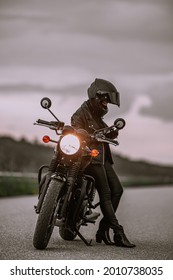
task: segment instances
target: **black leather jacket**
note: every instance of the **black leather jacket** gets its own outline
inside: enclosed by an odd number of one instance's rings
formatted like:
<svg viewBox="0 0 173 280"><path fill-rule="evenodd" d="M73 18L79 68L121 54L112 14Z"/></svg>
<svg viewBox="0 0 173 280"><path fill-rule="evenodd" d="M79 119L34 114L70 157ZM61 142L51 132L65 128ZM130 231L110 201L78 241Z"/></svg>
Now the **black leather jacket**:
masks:
<svg viewBox="0 0 173 280"><path fill-rule="evenodd" d="M92 106L92 104L90 100L86 100L81 106L72 116L71 119L71 125L77 129L81 128L86 130L89 134L91 134L96 130L103 128L108 127L106 123L102 120L102 118L97 116L94 112ZM109 146L109 144L96 141L92 141L89 145L91 149L98 149L99 153L99 155L92 160L92 164L104 164L105 160L107 160L112 164L114 163L113 162ZM118 132L114 131L106 135L109 138L115 138L117 135L117 133Z"/></svg>

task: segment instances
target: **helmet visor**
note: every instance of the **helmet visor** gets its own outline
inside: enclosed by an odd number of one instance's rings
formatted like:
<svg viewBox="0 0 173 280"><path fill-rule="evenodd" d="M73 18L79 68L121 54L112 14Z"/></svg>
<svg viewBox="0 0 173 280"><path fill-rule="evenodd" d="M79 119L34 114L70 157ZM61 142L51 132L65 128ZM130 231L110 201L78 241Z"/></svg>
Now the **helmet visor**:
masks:
<svg viewBox="0 0 173 280"><path fill-rule="evenodd" d="M109 99L111 104L116 104L114 105L120 106L120 96L119 92L111 92L103 91L99 90L98 92L97 90L97 94L101 96L103 95L107 95Z"/></svg>

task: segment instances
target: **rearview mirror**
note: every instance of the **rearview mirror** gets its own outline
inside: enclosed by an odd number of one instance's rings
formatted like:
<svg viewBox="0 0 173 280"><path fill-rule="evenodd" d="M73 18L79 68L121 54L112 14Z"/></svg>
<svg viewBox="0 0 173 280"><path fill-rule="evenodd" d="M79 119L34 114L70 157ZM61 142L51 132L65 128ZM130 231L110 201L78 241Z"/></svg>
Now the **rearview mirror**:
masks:
<svg viewBox="0 0 173 280"><path fill-rule="evenodd" d="M45 98L42 98L40 102L41 106L45 109L49 109L50 108L52 104L51 100L47 97L43 97Z"/></svg>
<svg viewBox="0 0 173 280"><path fill-rule="evenodd" d="M122 118L117 118L114 122L114 126L119 130L123 128L124 128L124 127L126 123L124 119Z"/></svg>

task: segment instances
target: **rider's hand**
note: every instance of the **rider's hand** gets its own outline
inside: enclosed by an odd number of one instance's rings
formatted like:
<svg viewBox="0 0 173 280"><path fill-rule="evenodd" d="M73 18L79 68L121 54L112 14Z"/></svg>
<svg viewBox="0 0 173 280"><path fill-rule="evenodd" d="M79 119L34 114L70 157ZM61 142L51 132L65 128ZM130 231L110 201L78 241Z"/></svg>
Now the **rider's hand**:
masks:
<svg viewBox="0 0 173 280"><path fill-rule="evenodd" d="M106 136L111 139L117 138L118 137L118 133L119 133L117 129L111 129L109 133L108 132Z"/></svg>

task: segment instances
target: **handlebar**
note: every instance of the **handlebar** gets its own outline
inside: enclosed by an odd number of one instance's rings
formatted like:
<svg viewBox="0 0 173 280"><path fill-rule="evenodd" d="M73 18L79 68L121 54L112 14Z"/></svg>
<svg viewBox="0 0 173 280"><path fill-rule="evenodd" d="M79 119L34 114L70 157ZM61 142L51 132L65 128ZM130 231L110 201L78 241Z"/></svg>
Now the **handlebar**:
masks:
<svg viewBox="0 0 173 280"><path fill-rule="evenodd" d="M41 119L38 119L37 122L39 124L43 124L50 125L52 123Z"/></svg>
<svg viewBox="0 0 173 280"><path fill-rule="evenodd" d="M100 134L101 135L105 135L103 134L110 133L112 131L118 131L118 130L115 125L114 125L107 127L97 130L94 131L94 135Z"/></svg>
<svg viewBox="0 0 173 280"><path fill-rule="evenodd" d="M63 130L64 124L63 122L57 121L51 121L51 122L40 119L39 119L33 124L36 125L44 126L56 131L61 130Z"/></svg>
<svg viewBox="0 0 173 280"><path fill-rule="evenodd" d="M96 129L92 135L90 135L92 139L94 139L99 142L103 142L117 146L120 143L116 140L112 139L106 137L105 134L111 132L112 130L116 131L115 130L119 131L118 130L113 124L112 126L104 128L97 130ZM38 125L48 127L48 128L56 131L56 133L60 135L62 132L64 126L64 122L52 121L51 122L40 119L38 119L34 125Z"/></svg>
<svg viewBox="0 0 173 280"><path fill-rule="evenodd" d="M96 135L98 136L93 136L93 138L99 142L103 142L114 145L115 146L119 145L119 142L116 140L108 138L103 135Z"/></svg>

